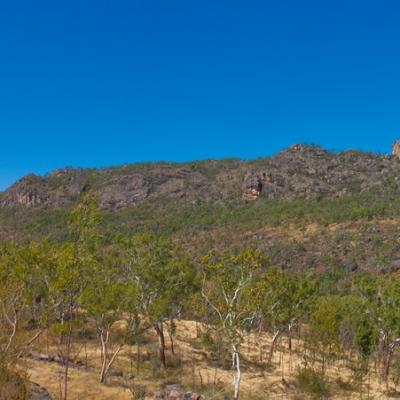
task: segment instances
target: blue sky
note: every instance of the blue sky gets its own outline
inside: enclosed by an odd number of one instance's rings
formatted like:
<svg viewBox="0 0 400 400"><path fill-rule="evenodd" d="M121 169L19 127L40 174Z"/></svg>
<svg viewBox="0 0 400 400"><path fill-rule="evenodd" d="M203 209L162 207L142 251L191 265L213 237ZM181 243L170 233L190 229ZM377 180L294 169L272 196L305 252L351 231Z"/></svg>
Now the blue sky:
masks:
<svg viewBox="0 0 400 400"><path fill-rule="evenodd" d="M335 150L351 148L388 152L393 141L400 137L400 5L398 1L343 0L322 1L298 0L254 1L216 0L74 1L14 1L2 2L0 13L0 190L28 172L45 173L61 166L102 166L147 160L182 160L229 157L251 158L272 154L295 142L313 142Z"/></svg>

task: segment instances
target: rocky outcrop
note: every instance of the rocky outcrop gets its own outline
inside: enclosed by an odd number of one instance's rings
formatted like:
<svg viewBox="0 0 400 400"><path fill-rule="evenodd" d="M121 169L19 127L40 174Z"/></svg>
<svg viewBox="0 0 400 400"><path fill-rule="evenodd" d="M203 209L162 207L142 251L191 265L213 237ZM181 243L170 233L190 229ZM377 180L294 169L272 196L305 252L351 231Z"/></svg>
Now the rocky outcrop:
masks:
<svg viewBox="0 0 400 400"><path fill-rule="evenodd" d="M255 200L262 198L272 198L285 199L297 197L339 197L368 190L375 188L382 192L390 185L392 189L400 184L400 164L395 157L378 155L357 151L349 151L338 153L329 152L317 146L296 144L272 157L250 161L242 161L237 159L215 160L187 163L154 163L127 165L120 167L100 169L78 169L66 168L57 170L45 177L30 175L23 178L0 195L0 207L53 208L75 205L81 193L90 188L94 191L102 208L108 210L117 210L131 207L142 202L163 199L169 199L176 202L194 204L226 201ZM394 149L398 153L400 144L395 144Z"/></svg>
<svg viewBox="0 0 400 400"><path fill-rule="evenodd" d="M15 184L7 191L7 195L3 201L3 205L9 206L14 205L19 205L33 208L34 207L39 207L45 204L47 199L47 192L46 183L45 179L34 175L28 175L19 181Z"/></svg>
<svg viewBox="0 0 400 400"><path fill-rule="evenodd" d="M392 147L392 154L398 158L399 160L400 158L400 140L399 140L395 142Z"/></svg>
<svg viewBox="0 0 400 400"><path fill-rule="evenodd" d="M28 385L29 400L52 400L52 398L46 389L35 383L30 382Z"/></svg>
<svg viewBox="0 0 400 400"><path fill-rule="evenodd" d="M197 393L183 390L182 385L174 384L172 385L167 385L163 390L155 392L152 394L151 398L155 399L172 400L212 400L210 397Z"/></svg>

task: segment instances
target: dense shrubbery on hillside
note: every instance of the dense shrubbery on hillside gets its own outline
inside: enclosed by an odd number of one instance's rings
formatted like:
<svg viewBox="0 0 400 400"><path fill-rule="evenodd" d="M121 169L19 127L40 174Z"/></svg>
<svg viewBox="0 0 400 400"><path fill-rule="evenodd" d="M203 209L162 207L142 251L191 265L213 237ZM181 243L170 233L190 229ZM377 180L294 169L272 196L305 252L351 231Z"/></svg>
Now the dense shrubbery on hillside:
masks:
<svg viewBox="0 0 400 400"><path fill-rule="evenodd" d="M263 226L275 226L292 224L302 226L313 223L324 225L334 223L396 217L400 217L400 205L397 191L381 193L373 190L363 193L337 198L308 199L300 198L288 200L261 199L256 203L230 202L199 205L182 205L167 199L156 199L125 210L105 213L102 229L110 234L118 227L118 233L131 234L140 231L150 231L162 234L176 234L219 227L228 231L233 228L244 230L253 230ZM2 236L7 237L10 233L22 238L28 238L40 236L65 237L66 231L65 227L68 217L68 209L44 210L25 209L20 207L15 209L1 209L0 214L2 218Z"/></svg>

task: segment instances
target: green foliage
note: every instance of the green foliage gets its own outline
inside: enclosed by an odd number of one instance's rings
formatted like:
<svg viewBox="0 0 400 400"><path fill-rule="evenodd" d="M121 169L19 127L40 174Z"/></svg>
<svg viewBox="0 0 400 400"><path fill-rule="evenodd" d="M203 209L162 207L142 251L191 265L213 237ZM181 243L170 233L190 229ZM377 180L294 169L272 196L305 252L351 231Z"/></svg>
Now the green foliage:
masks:
<svg viewBox="0 0 400 400"><path fill-rule="evenodd" d="M329 393L329 389L324 375L321 371L317 371L310 367L305 367L298 370L297 375L297 380L300 390L310 395L316 399L324 399L328 397Z"/></svg>
<svg viewBox="0 0 400 400"><path fill-rule="evenodd" d="M339 350L341 343L339 334L340 330L341 315L340 298L336 296L327 296L319 299L314 310L310 316L310 335L309 340L315 344L322 347L323 351L330 350Z"/></svg>
<svg viewBox="0 0 400 400"><path fill-rule="evenodd" d="M307 316L313 300L316 289L316 278L311 274L288 274L287 272L281 271L275 268L269 268L263 275L257 284L254 298L258 307L261 311L264 319L274 330L285 328L292 321L298 321Z"/></svg>
<svg viewBox="0 0 400 400"><path fill-rule="evenodd" d="M163 237L151 234L140 234L127 239L124 244L125 249L125 265L122 273L126 281L136 286L141 311L148 319L152 325L165 319L169 320L175 317L178 312L182 310L195 284L195 269L186 256L169 240Z"/></svg>
<svg viewBox="0 0 400 400"><path fill-rule="evenodd" d="M205 300L221 328L227 335L230 340L238 342L239 329L244 329L250 321L256 310L253 299L257 275L261 274L268 262L261 252L251 248L247 248L241 252L236 254L228 254L221 256L217 256L214 254L209 254L201 259L203 274L202 294Z"/></svg>
<svg viewBox="0 0 400 400"><path fill-rule="evenodd" d="M146 396L146 390L145 386L141 385L134 387L132 395L133 400L143 400Z"/></svg>
<svg viewBox="0 0 400 400"><path fill-rule="evenodd" d="M355 343L360 353L363 358L368 358L372 354L376 347L378 339L378 332L376 331L376 327L365 312L360 314L357 320L355 336Z"/></svg>
<svg viewBox="0 0 400 400"><path fill-rule="evenodd" d="M93 250L100 239L99 233L97 228L100 224L102 219L102 215L92 192L86 192L83 196L81 201L75 209L70 214L68 227L73 241L80 244L83 247L87 248L88 251Z"/></svg>
<svg viewBox="0 0 400 400"><path fill-rule="evenodd" d="M195 265L177 245L180 236L189 236L191 232L219 227L221 231L233 230L225 237L225 241L244 229L290 222L331 222L397 213L397 204L388 210L381 208L377 194L365 193L341 199L271 201L248 205L234 203L180 207L169 202L165 216L161 207L154 202L115 214L106 214L105 221L89 191L69 217L68 232L61 241L47 240L23 243L7 243L0 246L0 354L11 382L18 357L29 348L27 344L33 335L45 327L58 336L60 347L72 344L66 338L76 340L87 321L104 345L104 361L110 361L113 349L138 342L142 333L151 328L162 329L165 325L172 337L176 332L175 318L193 319L207 326L206 333L200 335L201 344L213 354L215 365L231 366L232 354L239 357L241 344L245 335L257 328L278 331L289 339L296 322L306 342L307 356L314 367L321 361L323 368L348 353L355 354L358 364L355 368L361 379L368 373L371 359L389 365L400 336L400 278L397 273L364 272L343 267L338 254L324 250L318 259L323 266L307 272L271 267L271 260L255 246L229 252L214 251L202 256ZM329 395L323 373L314 368L305 367L297 373L301 390L318 398ZM399 251L396 237L388 241L373 233L369 243L377 251L373 260L383 266ZM355 253L363 253L355 244L356 234L339 230L329 238L352 260ZM290 264L296 266L297 256L315 248L299 241L294 241L277 249L295 260ZM110 227L119 225L122 219L120 235L104 234ZM160 367L160 359L155 360L158 349L154 348L153 367ZM72 352L70 348L59 351L65 359ZM16 316L16 332L8 318ZM310 257L310 268L321 265ZM393 365L399 361L394 355ZM200 164L193 168L206 168ZM124 233L138 232L131 236Z"/></svg>
<svg viewBox="0 0 400 400"><path fill-rule="evenodd" d="M98 225L104 237L113 237L116 233L130 235L142 232L151 232L163 235L175 235L183 239L190 233L203 230L220 229L227 233L237 231L241 232L266 226L278 226L287 224L302 225L316 223L323 225L348 221L362 221L374 219L400 216L400 207L397 187L386 191L371 190L336 198L326 198L262 199L254 203L246 203L237 199L229 199L223 202L202 202L196 205L165 198L152 198L127 209L104 213L103 218L92 214L91 220L83 213L96 206L92 193L87 193L83 201L73 213L73 222L80 218L82 230L86 223ZM70 211L68 208L51 209L47 210L18 208L14 209L2 208L0 212L1 224L21 239L30 239L48 236L61 240L68 238L68 225L73 238L78 234L73 224L68 224Z"/></svg>

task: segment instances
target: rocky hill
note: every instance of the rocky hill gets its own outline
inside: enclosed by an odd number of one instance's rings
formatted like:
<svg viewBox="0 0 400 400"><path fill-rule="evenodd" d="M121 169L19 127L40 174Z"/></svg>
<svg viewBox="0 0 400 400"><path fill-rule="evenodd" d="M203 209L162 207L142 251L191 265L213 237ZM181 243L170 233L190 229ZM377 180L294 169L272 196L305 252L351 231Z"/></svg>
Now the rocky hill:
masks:
<svg viewBox="0 0 400 400"><path fill-rule="evenodd" d="M21 179L0 195L0 207L7 208L19 206L42 209L65 207L77 202L81 193L89 188L93 189L99 199L101 207L107 210L121 210L153 199L172 199L177 202L187 204L213 203L228 201L251 200L260 197L279 199L330 197L334 198L375 189L382 191L398 186L400 178L400 162L395 155L379 155L357 151L347 151L339 153L329 152L317 146L295 145L272 157L249 161L243 161L238 159L212 160L184 163L158 163L136 164L104 169L78 169L66 168L57 170L46 176L29 175Z"/></svg>
<svg viewBox="0 0 400 400"><path fill-rule="evenodd" d="M0 240L25 240L46 237L62 240L66 236L69 211L79 200L81 193L91 188L95 193L104 211L102 230L104 238L144 231L166 234L181 245L190 255L197 256L211 250L225 250L252 244L264 250L273 260L275 264L290 268L330 268L335 265L350 270L361 268L376 269L400 269L400 244L397 239L400 235L400 161L396 155L381 155L356 151L333 153L316 146L295 145L271 157L248 161L235 159L211 160L187 163L159 163L137 164L105 169L62 169L43 177L30 175L20 180L0 195Z"/></svg>

